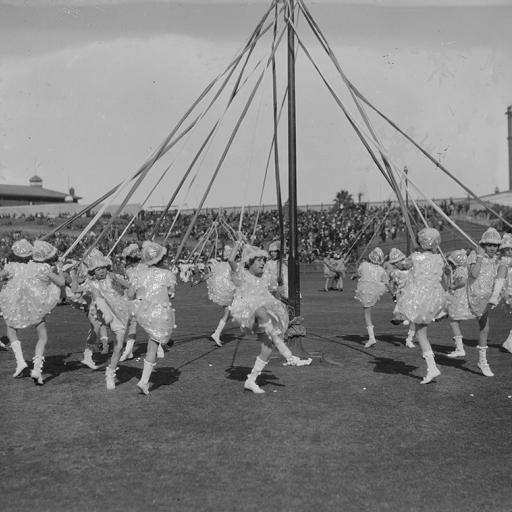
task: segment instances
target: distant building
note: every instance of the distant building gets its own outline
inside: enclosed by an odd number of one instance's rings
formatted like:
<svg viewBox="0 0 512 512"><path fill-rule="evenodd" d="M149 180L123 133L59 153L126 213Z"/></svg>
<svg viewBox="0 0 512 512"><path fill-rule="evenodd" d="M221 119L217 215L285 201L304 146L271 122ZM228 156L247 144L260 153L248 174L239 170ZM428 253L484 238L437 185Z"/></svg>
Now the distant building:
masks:
<svg viewBox="0 0 512 512"><path fill-rule="evenodd" d="M75 190L71 187L68 193L60 192L44 188L42 179L39 176L35 175L29 179L29 185L10 185L0 184L0 206L11 206L36 205L58 203L76 203L82 198L75 194Z"/></svg>

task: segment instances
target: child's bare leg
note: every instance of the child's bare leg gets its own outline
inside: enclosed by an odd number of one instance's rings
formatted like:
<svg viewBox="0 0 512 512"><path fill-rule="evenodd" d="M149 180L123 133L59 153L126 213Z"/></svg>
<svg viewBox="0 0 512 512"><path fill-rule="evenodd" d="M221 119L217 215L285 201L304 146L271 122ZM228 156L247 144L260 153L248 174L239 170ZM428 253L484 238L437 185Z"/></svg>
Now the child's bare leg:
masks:
<svg viewBox="0 0 512 512"><path fill-rule="evenodd" d="M121 363L122 362L128 359L133 359L133 349L136 338L136 331L137 323L135 318L131 318L129 322L128 332L127 337L126 344L123 352L120 358Z"/></svg>

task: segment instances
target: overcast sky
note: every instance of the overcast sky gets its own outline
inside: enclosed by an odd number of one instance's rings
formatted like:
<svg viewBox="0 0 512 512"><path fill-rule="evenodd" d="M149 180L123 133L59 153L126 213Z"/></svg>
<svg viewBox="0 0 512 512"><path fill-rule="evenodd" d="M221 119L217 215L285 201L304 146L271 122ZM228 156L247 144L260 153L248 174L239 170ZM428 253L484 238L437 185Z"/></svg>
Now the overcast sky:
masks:
<svg viewBox="0 0 512 512"><path fill-rule="evenodd" d="M140 166L212 78L224 69L261 17L269 1L131 1L0 0L0 183L25 183L36 171L49 189L66 190L68 181L87 204ZM356 2L319 0L307 2L349 77L366 96L436 156L476 192L483 194L508 187L505 108L512 103L512 1L370 0ZM345 188L370 200L386 199L392 195L305 56L299 53L297 64L297 103L299 204L330 203L336 191ZM271 119L271 79L267 75L206 203L210 206L257 203L270 141ZM465 196L378 119L371 118L399 166L408 165L411 175L430 197ZM198 203L248 94L241 94L201 164L199 175L186 195L178 199L190 207ZM169 197L214 118L214 112L164 163L176 163L148 202L150 206L164 203ZM300 33L321 68L348 105L349 97L302 19L298 19ZM140 202L163 168L164 161L133 199ZM271 40L265 37L255 51L255 62L268 54ZM278 53L280 95L284 85L284 51ZM275 192L272 180L264 192L264 203L275 203ZM280 142L283 169L287 163L284 130ZM248 93L253 80L243 90Z"/></svg>

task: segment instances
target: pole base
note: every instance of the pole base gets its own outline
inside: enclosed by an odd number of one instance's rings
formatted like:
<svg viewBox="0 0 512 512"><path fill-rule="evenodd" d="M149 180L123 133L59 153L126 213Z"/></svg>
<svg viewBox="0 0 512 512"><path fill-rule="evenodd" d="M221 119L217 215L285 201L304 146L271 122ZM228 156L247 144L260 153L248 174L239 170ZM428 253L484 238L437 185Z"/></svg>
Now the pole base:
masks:
<svg viewBox="0 0 512 512"><path fill-rule="evenodd" d="M290 321L289 326L285 334L285 339L288 346L294 355L296 355L304 359L311 357L311 355L305 349L303 345L303 340L306 335L306 329L303 324L304 318L299 316L300 317L295 317Z"/></svg>

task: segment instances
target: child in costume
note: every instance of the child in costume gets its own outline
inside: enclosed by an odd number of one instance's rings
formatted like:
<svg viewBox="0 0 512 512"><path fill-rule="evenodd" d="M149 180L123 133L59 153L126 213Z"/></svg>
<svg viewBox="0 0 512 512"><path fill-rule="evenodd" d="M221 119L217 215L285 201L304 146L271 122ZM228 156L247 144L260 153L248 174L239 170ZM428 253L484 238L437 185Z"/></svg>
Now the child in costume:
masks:
<svg viewBox="0 0 512 512"><path fill-rule="evenodd" d="M336 275L335 279L336 283L336 289L339 291L343 291L344 287L344 280L346 276L346 266L345 261L343 256L339 254L335 254L335 260L336 264L335 267Z"/></svg>
<svg viewBox="0 0 512 512"><path fill-rule="evenodd" d="M467 320L474 319L475 317L470 308L468 300L467 285L468 277L467 252L463 249L453 251L448 257L447 260L451 267L451 271L447 274L449 295L448 296L447 308L450 324L452 329L455 346L455 350L447 354L447 357L453 358L466 356L463 343L463 336L460 327L460 322Z"/></svg>
<svg viewBox="0 0 512 512"><path fill-rule="evenodd" d="M213 302L223 307L224 309L223 315L219 321L217 327L211 337L218 347L223 346L220 337L230 315L230 308L233 298L235 287L231 277L231 269L228 260L233 249L230 245L225 245L223 251L223 262L218 262L214 260L210 262L210 272L206 281L208 293L208 298Z"/></svg>
<svg viewBox="0 0 512 512"><path fill-rule="evenodd" d="M38 337L36 345L31 376L38 385L44 385L42 374L44 359L44 352L48 339L46 319L53 309L61 301L61 288L65 283L61 270L54 271L51 264L56 261L57 249L49 243L42 241L36 241L32 247L26 240L21 240L13 244L12 251L19 261L7 264L3 271L7 276L9 280L0 293L0 305L7 327L7 332L17 363L16 370L13 376L18 376L27 366L23 356L21 344L18 338L18 330L31 326L36 326ZM28 260L31 256L32 260L25 263L21 261Z"/></svg>
<svg viewBox="0 0 512 512"><path fill-rule="evenodd" d="M489 300L491 308L495 308L502 299L507 314L512 314L512 235L509 233L505 233L502 238L500 246L500 261L492 296ZM512 353L512 329L507 338L502 345L504 349Z"/></svg>
<svg viewBox="0 0 512 512"><path fill-rule="evenodd" d="M124 272L128 282L131 282L133 275L140 263L141 257L140 249L138 243L131 243L122 250L122 258L124 262ZM134 358L133 349L136 339L136 333L137 323L134 316L131 316L128 327L126 343L122 354L120 358L120 362Z"/></svg>
<svg viewBox="0 0 512 512"><path fill-rule="evenodd" d="M84 282L87 276L87 270L84 264L72 260L66 262L62 268L65 278L66 283L65 290L66 299L72 307L82 310L85 314L89 323L89 328L84 348L83 358L80 362L84 365L93 370L99 369L93 359L93 352L99 340L108 340L108 336L105 324L100 324L93 314L90 314L90 307L91 301L90 297L72 291L73 283L75 279L80 283Z"/></svg>
<svg viewBox="0 0 512 512"><path fill-rule="evenodd" d="M388 260L384 267L388 273L389 279L389 289L395 303L402 292L410 272L410 269L407 267L405 254L397 248L392 248L388 256ZM416 333L415 324L406 321L409 325L408 333L405 342L405 346L408 348L414 348L415 346L413 341ZM398 318L394 311L392 323L399 324L404 322L404 318Z"/></svg>
<svg viewBox="0 0 512 512"><path fill-rule="evenodd" d="M483 234L479 243L480 247L476 251L472 251L468 258L469 274L467 287L469 308L478 320L479 328L479 339L478 343L479 357L478 366L484 376L491 377L494 375L488 363L486 355L489 329L489 321L488 317L489 307L489 302L493 293L499 262L497 252L501 242L501 238L498 232L493 228L488 228Z"/></svg>
<svg viewBox="0 0 512 512"><path fill-rule="evenodd" d="M171 270L161 268L168 249L154 242L146 241L142 244L141 263L134 269L130 281L130 296L136 298L133 302L133 313L138 324L145 330L149 337L142 375L137 385L141 392L145 395L149 395L149 379L156 364L157 348L162 344L166 344L170 338L175 325L175 315L170 300L174 295L176 283L176 275Z"/></svg>
<svg viewBox="0 0 512 512"><path fill-rule="evenodd" d="M88 278L80 285L75 277L72 287L74 294L80 293L90 300L89 314L95 321L93 325L98 326L105 325L115 334L115 340L111 358L105 372L106 390L115 390L115 377L131 312L131 306L129 300L118 292L118 286L126 287L129 285L123 281L121 277L114 274L108 270L111 265L110 259L104 256L99 250L94 250L83 260L88 272Z"/></svg>
<svg viewBox="0 0 512 512"><path fill-rule="evenodd" d="M371 315L371 309L378 301L388 288L388 275L383 267L384 259L383 251L377 247L370 252L368 256L369 261L363 261L359 266L357 272L359 279L355 293L355 298L360 301L363 307L365 322L369 338L364 347L368 348L374 345L377 341L374 334L374 328Z"/></svg>
<svg viewBox="0 0 512 512"><path fill-rule="evenodd" d="M288 267L287 263L284 259L281 259L281 245L280 241L273 241L269 246L268 252L270 257L265 264L265 273L268 273L270 278L279 284L278 285L277 292L279 296L286 300L288 299Z"/></svg>
<svg viewBox="0 0 512 512"><path fill-rule="evenodd" d="M331 288L330 284L332 280L336 278L336 261L334 260L333 253L329 253L323 260L323 274L325 279L324 290L327 293Z"/></svg>
<svg viewBox="0 0 512 512"><path fill-rule="evenodd" d="M231 311L233 318L240 326L244 330L256 333L261 344L260 352L253 367L244 384L244 389L257 394L266 393L255 381L266 366L272 353L272 344L276 347L279 352L286 360L285 365L296 366L302 366L311 364L311 359L301 359L293 354L284 342L284 334L288 326L288 313L284 304L272 295L270 291L276 291L279 283L264 273L265 265L268 255L266 251L250 245L245 245L243 249L240 264L235 263L235 259L242 244L238 241L229 259L233 275L233 281L236 286Z"/></svg>
<svg viewBox="0 0 512 512"><path fill-rule="evenodd" d="M424 358L427 364L427 374L420 383L424 384L428 383L441 374L436 365L434 355L427 334L427 326L442 315L446 307L446 294L442 284L444 262L440 254L436 254L440 240L440 234L435 228L424 228L418 234L418 243L423 252L413 252L407 263L411 268L410 273L402 292L397 300L396 311L406 319L416 325L416 335Z"/></svg>

